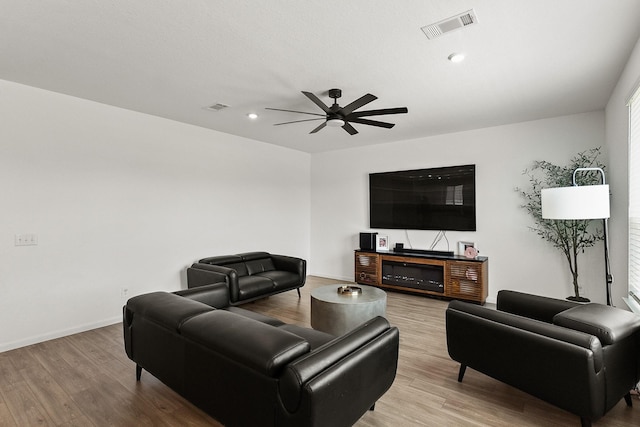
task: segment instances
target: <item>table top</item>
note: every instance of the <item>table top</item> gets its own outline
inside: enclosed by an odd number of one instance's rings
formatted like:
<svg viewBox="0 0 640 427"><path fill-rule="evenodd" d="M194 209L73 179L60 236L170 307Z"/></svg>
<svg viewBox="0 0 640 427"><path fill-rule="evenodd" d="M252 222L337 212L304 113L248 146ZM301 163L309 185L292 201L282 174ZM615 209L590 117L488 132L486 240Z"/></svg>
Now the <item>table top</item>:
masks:
<svg viewBox="0 0 640 427"><path fill-rule="evenodd" d="M316 288L311 291L311 298L317 300L330 303L343 304L353 304L368 303L378 301L382 299L386 299L386 292L378 288L364 285L342 284L334 284ZM356 296L348 295L340 295L338 292L338 288L345 285L361 287L362 293Z"/></svg>

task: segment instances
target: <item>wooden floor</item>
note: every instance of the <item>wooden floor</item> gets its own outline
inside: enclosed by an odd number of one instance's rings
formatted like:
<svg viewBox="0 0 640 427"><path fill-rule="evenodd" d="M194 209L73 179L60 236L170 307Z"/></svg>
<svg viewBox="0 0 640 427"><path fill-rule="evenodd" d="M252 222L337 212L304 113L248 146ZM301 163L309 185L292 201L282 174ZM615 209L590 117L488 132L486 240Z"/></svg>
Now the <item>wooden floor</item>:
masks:
<svg viewBox="0 0 640 427"><path fill-rule="evenodd" d="M121 324L95 330L6 352L0 354L0 426L31 426L35 425L68 426L177 426L221 426L216 422L144 371L141 382L135 382L135 365L127 358L123 348ZM375 411L369 412L359 419L358 426L580 426L577 417L472 370L468 369L463 382L457 383L458 365L449 358L446 350L444 315L447 301L389 292L387 304L387 316L391 323L399 327L401 340L398 372L393 387L377 402ZM288 292L243 306L249 309L276 317L287 322L309 327L310 317L310 289L337 281L310 276L299 300L296 292ZM640 400L636 395L633 408L627 408L622 401L594 426L640 426Z"/></svg>

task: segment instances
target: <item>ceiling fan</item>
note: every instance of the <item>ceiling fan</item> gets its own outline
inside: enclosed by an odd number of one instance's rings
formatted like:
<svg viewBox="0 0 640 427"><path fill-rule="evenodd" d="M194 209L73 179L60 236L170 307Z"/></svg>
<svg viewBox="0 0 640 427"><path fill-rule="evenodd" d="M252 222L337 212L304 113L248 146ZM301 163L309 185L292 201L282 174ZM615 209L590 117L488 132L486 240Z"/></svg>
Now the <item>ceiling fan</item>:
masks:
<svg viewBox="0 0 640 427"><path fill-rule="evenodd" d="M335 127L341 127L351 135L359 133L350 123L356 123L386 128L391 129L395 124L374 120L367 119L362 117L407 113L408 109L405 107L360 111L354 111L377 99L377 97L371 94L367 94L352 102L344 107L338 106L337 99L341 97L342 93L341 89L329 89L329 97L335 101L330 107L324 104L317 96L310 92L301 92L325 112L323 114L272 108L265 108L269 110L290 112L317 116L321 116L318 118L299 120L275 124L276 126L295 123L318 120L323 120L325 121L311 131L311 134L319 131L326 126Z"/></svg>

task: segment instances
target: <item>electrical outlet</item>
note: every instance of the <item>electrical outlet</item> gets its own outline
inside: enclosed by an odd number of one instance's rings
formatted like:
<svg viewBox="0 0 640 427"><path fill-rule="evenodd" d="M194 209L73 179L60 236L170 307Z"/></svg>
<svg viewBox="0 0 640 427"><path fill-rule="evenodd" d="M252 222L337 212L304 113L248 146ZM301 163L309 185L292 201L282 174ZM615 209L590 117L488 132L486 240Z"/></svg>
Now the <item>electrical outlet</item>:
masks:
<svg viewBox="0 0 640 427"><path fill-rule="evenodd" d="M19 234L15 235L15 246L26 246L37 245L38 243L38 236L35 234Z"/></svg>
<svg viewBox="0 0 640 427"><path fill-rule="evenodd" d="M128 298L129 290L128 288L121 288L121 297L124 298Z"/></svg>

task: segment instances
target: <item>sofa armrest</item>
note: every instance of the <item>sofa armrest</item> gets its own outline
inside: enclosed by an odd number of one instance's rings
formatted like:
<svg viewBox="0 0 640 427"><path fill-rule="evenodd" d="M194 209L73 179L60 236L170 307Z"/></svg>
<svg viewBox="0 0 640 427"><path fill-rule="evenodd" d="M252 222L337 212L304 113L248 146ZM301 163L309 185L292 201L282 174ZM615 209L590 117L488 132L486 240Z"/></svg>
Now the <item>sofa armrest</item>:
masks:
<svg viewBox="0 0 640 427"><path fill-rule="evenodd" d="M581 305L574 302L540 296L507 290L502 290L498 292L497 301L497 308L498 310L550 323L552 323L554 316L560 312Z"/></svg>
<svg viewBox="0 0 640 427"><path fill-rule="evenodd" d="M303 338L276 327L236 314L223 310L215 310L210 312L195 316L184 322L180 329L180 333L186 338L218 354L222 357L248 367L268 377L277 377L288 363L309 352L310 346Z"/></svg>
<svg viewBox="0 0 640 427"><path fill-rule="evenodd" d="M454 360L569 411L589 418L596 414L602 414L605 403L605 374L602 344L595 336L543 322L458 301L452 301L446 311L446 334L449 355Z"/></svg>
<svg viewBox="0 0 640 427"><path fill-rule="evenodd" d="M215 308L225 308L229 306L229 291L227 283L223 281L223 282L200 286L174 292L174 294L193 300L201 302Z"/></svg>
<svg viewBox="0 0 640 427"><path fill-rule="evenodd" d="M395 378L398 357L399 335L398 328L392 327L383 317L376 317L350 332L331 341L288 365L280 380L280 394L284 407L293 418L307 416L316 420L308 425L351 425L387 391ZM335 407L340 407L341 416L347 417L338 421L329 417L336 414ZM289 425L282 419L280 425Z"/></svg>
<svg viewBox="0 0 640 427"><path fill-rule="evenodd" d="M194 263L187 270L187 275L188 287L191 288L222 282L227 282L227 279L230 269L223 267L213 265L198 263Z"/></svg>
<svg viewBox="0 0 640 427"><path fill-rule="evenodd" d="M239 297L238 275L236 270L222 266L199 263L194 263L191 267L187 269L187 277L188 287L191 288L221 282L226 282L229 288L230 301L237 301Z"/></svg>
<svg viewBox="0 0 640 427"><path fill-rule="evenodd" d="M602 344L609 345L613 344L633 334L637 333L640 329L640 317L631 312L600 304L595 304L591 304L581 305L562 312L553 317L553 323L557 325L595 335L600 340Z"/></svg>
<svg viewBox="0 0 640 427"><path fill-rule="evenodd" d="M304 285L306 278L306 260L298 258L287 256L270 254L271 258L275 268L277 270L287 271L295 273L299 275L301 280L300 286Z"/></svg>

